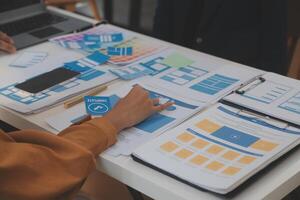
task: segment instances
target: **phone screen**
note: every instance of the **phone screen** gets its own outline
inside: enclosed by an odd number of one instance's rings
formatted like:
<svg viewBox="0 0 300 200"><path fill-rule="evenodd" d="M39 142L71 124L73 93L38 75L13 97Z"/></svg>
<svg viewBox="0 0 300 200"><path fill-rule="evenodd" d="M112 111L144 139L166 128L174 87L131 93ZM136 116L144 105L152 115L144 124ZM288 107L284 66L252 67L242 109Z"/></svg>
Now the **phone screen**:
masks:
<svg viewBox="0 0 300 200"><path fill-rule="evenodd" d="M51 71L37 76L27 80L26 81L16 85L15 87L24 91L31 93L37 93L63 82L79 75L81 73L73 71L72 71L63 67L59 68L58 68Z"/></svg>

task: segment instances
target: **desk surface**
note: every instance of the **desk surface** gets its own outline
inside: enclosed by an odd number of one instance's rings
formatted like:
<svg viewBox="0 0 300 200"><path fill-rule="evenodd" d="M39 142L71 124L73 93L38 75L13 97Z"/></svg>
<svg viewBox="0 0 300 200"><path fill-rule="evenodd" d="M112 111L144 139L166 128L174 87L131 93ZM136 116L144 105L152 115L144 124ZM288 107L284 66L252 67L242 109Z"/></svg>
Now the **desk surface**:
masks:
<svg viewBox="0 0 300 200"><path fill-rule="evenodd" d="M238 189L235 193L230 196L222 196L207 192L198 190L175 180L156 171L133 161L130 157L122 156L114 157L104 154L100 155L97 164L97 169L111 176L129 186L138 190L156 200L179 200L183 199L187 200L200 199L250 199L280 199L300 185L300 148L297 148L283 158L273 164L249 180ZM41 113L32 115L23 115L2 107L0 107L0 119L7 122L20 129L30 128L34 128L51 132L56 133L44 120L47 117L63 111L65 109L60 105ZM221 65L238 64L209 55L204 54L178 46L172 45L175 48L188 53L196 55L205 55L207 59L210 59ZM93 22L93 20L54 8L49 8L78 18ZM47 46L47 42L34 47L35 48L43 48ZM118 82L108 87L110 88L117 87L122 83ZM246 67L243 64L239 67ZM1 56L0 57L0 65L1 63Z"/></svg>

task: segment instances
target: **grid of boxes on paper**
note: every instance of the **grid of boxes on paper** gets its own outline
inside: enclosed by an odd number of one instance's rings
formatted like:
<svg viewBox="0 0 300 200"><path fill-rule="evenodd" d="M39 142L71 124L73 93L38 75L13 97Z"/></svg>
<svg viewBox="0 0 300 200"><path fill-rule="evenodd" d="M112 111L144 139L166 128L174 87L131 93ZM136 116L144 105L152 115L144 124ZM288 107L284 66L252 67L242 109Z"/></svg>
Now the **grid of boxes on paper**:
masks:
<svg viewBox="0 0 300 200"><path fill-rule="evenodd" d="M223 127L209 120L205 119L195 124L195 128L202 131L195 132L191 129L188 129L184 132L177 134L177 136L171 140L167 141L160 145L160 151L193 167L198 167L206 172L218 174L222 176L232 176L237 174L242 171L244 167L254 163L258 159L264 155L251 150L257 150L260 152L269 152L276 148L278 144L260 138L236 131L232 131L227 132L230 128ZM243 148L236 148L237 144L243 147L247 147L250 149L247 151ZM227 143L219 142L221 141L213 138L215 137L227 141ZM209 133L209 136L205 136L204 132ZM228 145L228 141L232 143L233 145ZM246 139L248 143L245 143Z"/></svg>

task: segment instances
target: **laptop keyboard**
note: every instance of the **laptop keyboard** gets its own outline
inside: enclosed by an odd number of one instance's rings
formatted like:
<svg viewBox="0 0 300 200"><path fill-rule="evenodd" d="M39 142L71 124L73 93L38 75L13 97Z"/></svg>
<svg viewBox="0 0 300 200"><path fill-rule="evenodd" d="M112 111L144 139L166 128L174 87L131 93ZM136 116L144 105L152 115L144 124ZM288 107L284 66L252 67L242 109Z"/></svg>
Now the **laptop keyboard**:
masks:
<svg viewBox="0 0 300 200"><path fill-rule="evenodd" d="M23 19L8 23L1 25L0 26L0 30L10 36L14 36L18 34L30 31L36 29L44 27L61 22L66 20L65 18L48 13L43 13L38 15L37 15Z"/></svg>

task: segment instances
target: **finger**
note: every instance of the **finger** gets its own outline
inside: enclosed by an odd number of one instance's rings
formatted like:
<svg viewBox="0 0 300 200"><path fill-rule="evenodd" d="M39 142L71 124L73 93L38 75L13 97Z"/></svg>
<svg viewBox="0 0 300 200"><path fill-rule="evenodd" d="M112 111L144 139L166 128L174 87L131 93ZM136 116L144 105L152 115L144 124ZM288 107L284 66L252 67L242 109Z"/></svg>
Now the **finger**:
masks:
<svg viewBox="0 0 300 200"><path fill-rule="evenodd" d="M173 102L167 102L167 103L156 106L152 109L154 109L154 111L159 112L164 110L170 106L171 106L175 103Z"/></svg>
<svg viewBox="0 0 300 200"><path fill-rule="evenodd" d="M3 40L11 44L14 44L14 41L11 39L13 38L11 38L6 34L2 32L0 32L0 40Z"/></svg>
<svg viewBox="0 0 300 200"><path fill-rule="evenodd" d="M136 89L140 90L138 89L143 89L140 85L136 84L133 86L134 87L132 88L138 90Z"/></svg>
<svg viewBox="0 0 300 200"><path fill-rule="evenodd" d="M140 86L136 84L136 86L135 84L129 93L136 93L143 90L144 89Z"/></svg>
<svg viewBox="0 0 300 200"><path fill-rule="evenodd" d="M0 39L0 50L10 53L15 53L16 51L16 49L13 45L6 42L2 40L2 42Z"/></svg>
<svg viewBox="0 0 300 200"><path fill-rule="evenodd" d="M153 105L159 105L159 98L154 98L156 99L152 99L153 103Z"/></svg>
<svg viewBox="0 0 300 200"><path fill-rule="evenodd" d="M127 95L126 97L131 97L145 99L149 97L149 94L145 89L138 85L135 85Z"/></svg>

